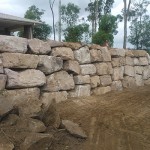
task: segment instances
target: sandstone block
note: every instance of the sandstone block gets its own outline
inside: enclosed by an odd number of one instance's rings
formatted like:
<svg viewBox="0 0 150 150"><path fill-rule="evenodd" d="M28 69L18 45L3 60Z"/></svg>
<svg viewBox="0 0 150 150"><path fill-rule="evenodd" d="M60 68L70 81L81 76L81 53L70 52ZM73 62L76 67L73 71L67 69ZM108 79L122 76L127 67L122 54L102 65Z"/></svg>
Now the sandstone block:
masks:
<svg viewBox="0 0 150 150"><path fill-rule="evenodd" d="M72 49L67 47L55 47L57 48L53 48L52 51L51 55L53 56L60 57L64 60L73 60L74 59L74 55Z"/></svg>
<svg viewBox="0 0 150 150"><path fill-rule="evenodd" d="M125 76L122 82L124 88L135 88L136 86L136 82L134 77L126 76Z"/></svg>
<svg viewBox="0 0 150 150"><path fill-rule="evenodd" d="M0 57L0 74L3 74L4 72L3 68L3 64L1 59ZM1 57L1 54L0 56Z"/></svg>
<svg viewBox="0 0 150 150"><path fill-rule="evenodd" d="M63 42L63 45L72 49L73 50L79 50L77 49L81 48L82 45L80 43L68 42Z"/></svg>
<svg viewBox="0 0 150 150"><path fill-rule="evenodd" d="M106 62L111 61L111 56L109 51L107 47L101 47L100 51L101 49L101 52L103 61Z"/></svg>
<svg viewBox="0 0 150 150"><path fill-rule="evenodd" d="M18 37L10 36L0 35L0 52L4 52L19 53L26 53L27 51L27 39Z"/></svg>
<svg viewBox="0 0 150 150"><path fill-rule="evenodd" d="M109 72L108 70L109 74L113 75L111 74L113 74L113 70L111 62L107 62L106 65L107 63L108 67Z"/></svg>
<svg viewBox="0 0 150 150"><path fill-rule="evenodd" d="M3 74L0 74L0 91L5 89L6 82L7 80L7 76Z"/></svg>
<svg viewBox="0 0 150 150"><path fill-rule="evenodd" d="M111 90L114 91L122 91L123 90L122 83L121 81L113 81L111 85Z"/></svg>
<svg viewBox="0 0 150 150"><path fill-rule="evenodd" d="M144 80L144 85L150 85L150 77L148 80Z"/></svg>
<svg viewBox="0 0 150 150"><path fill-rule="evenodd" d="M103 61L102 55L100 50L95 49L91 49L90 52L91 58L91 62L98 62Z"/></svg>
<svg viewBox="0 0 150 150"><path fill-rule="evenodd" d="M136 66L140 65L139 59L137 58L133 58L133 64Z"/></svg>
<svg viewBox="0 0 150 150"><path fill-rule="evenodd" d="M146 57L147 56L147 52L144 50L131 50L134 57Z"/></svg>
<svg viewBox="0 0 150 150"><path fill-rule="evenodd" d="M96 49L100 50L101 48L101 46L97 44L92 44L88 46L90 47L88 48L92 49Z"/></svg>
<svg viewBox="0 0 150 150"><path fill-rule="evenodd" d="M90 79L91 88L95 88L99 86L100 84L100 80L99 76L92 76Z"/></svg>
<svg viewBox="0 0 150 150"><path fill-rule="evenodd" d="M7 83L6 87L9 88L21 88L36 87L44 85L46 82L46 78L44 74L42 74L44 73L38 70L30 69L23 71L19 72L13 71L9 69L5 69L5 74L7 75L8 79L7 78Z"/></svg>
<svg viewBox="0 0 150 150"><path fill-rule="evenodd" d="M134 53L133 55L132 50L125 50L125 56L132 57L134 57Z"/></svg>
<svg viewBox="0 0 150 150"><path fill-rule="evenodd" d="M127 56L126 58L125 56L126 64L126 65L133 66L134 64L133 58Z"/></svg>
<svg viewBox="0 0 150 150"><path fill-rule="evenodd" d="M1 57L2 55L3 66L6 68L27 68L31 69L30 68L32 69L37 68L38 63L39 61L39 57L36 55L25 54L17 53L2 53Z"/></svg>
<svg viewBox="0 0 150 150"><path fill-rule="evenodd" d="M115 81L122 80L123 78L124 71L124 67L123 66L121 67L115 67L113 71L112 79Z"/></svg>
<svg viewBox="0 0 150 150"><path fill-rule="evenodd" d="M117 58L112 58L112 62L111 62L113 67L117 67L124 66L126 61L125 62L125 58L123 57L119 57Z"/></svg>
<svg viewBox="0 0 150 150"><path fill-rule="evenodd" d="M83 47L78 50L74 51L74 55L76 60L80 63L78 64L84 64L92 62L91 61L90 52L88 47L86 46L84 47Z"/></svg>
<svg viewBox="0 0 150 150"><path fill-rule="evenodd" d="M92 75L96 74L96 67L92 64L86 64L84 65L80 65L81 70L81 74L84 75Z"/></svg>
<svg viewBox="0 0 150 150"><path fill-rule="evenodd" d="M143 73L144 67L142 66L135 66L134 69L136 74L142 75Z"/></svg>
<svg viewBox="0 0 150 150"><path fill-rule="evenodd" d="M78 138L87 138L86 134L85 133L81 128L80 126L79 128L79 125L71 121L67 120L62 120L62 126L72 135Z"/></svg>
<svg viewBox="0 0 150 150"><path fill-rule="evenodd" d="M49 43L47 42L41 41L43 40L35 39L32 39L28 40L29 51L34 54L47 54L51 52L51 48Z"/></svg>
<svg viewBox="0 0 150 150"><path fill-rule="evenodd" d="M44 109L46 108L46 110L48 106L49 106L53 99L55 99L56 103L63 102L61 101L66 101L67 99L68 93L65 91L59 91L61 92L56 92L42 93L40 100L41 100L43 105Z"/></svg>
<svg viewBox="0 0 150 150"><path fill-rule="evenodd" d="M144 82L142 76L143 75L140 75L136 74L135 77L136 85L139 86L144 86Z"/></svg>
<svg viewBox="0 0 150 150"><path fill-rule="evenodd" d="M44 72L44 74L48 75L60 70L63 68L63 60L59 57L51 56L41 55L39 56L39 60L38 69L43 72Z"/></svg>
<svg viewBox="0 0 150 150"><path fill-rule="evenodd" d="M86 97L91 95L91 93L90 89L91 89L90 85L86 84L87 85L76 85L75 90L67 92L70 94L67 96L72 97Z"/></svg>
<svg viewBox="0 0 150 150"><path fill-rule="evenodd" d="M88 75L77 75L79 76L74 76L74 80L75 84L79 85L78 84L80 85L81 84L90 84L90 76Z"/></svg>
<svg viewBox="0 0 150 150"><path fill-rule="evenodd" d="M102 86L107 86L111 84L112 82L111 76L109 75L102 75L104 76L100 76L100 81Z"/></svg>
<svg viewBox="0 0 150 150"><path fill-rule="evenodd" d="M139 59L139 63L141 66L145 66L149 64L148 59L145 57L140 57Z"/></svg>
<svg viewBox="0 0 150 150"><path fill-rule="evenodd" d="M63 42L55 41L57 40L52 40L48 39L47 42L50 46L51 48L58 47L63 47L64 43L63 45Z"/></svg>
<svg viewBox="0 0 150 150"><path fill-rule="evenodd" d="M63 66L64 70L65 70L70 73L72 73L76 75L80 74L80 69L81 71L79 63L77 61L69 60L63 63L65 64Z"/></svg>
<svg viewBox="0 0 150 150"><path fill-rule="evenodd" d="M96 73L99 75L104 75L111 74L109 67L107 64L108 63L96 63L95 65L96 69Z"/></svg>
<svg viewBox="0 0 150 150"><path fill-rule="evenodd" d="M125 50L123 49L111 49L110 52L111 56L114 57L124 57L125 55Z"/></svg>
<svg viewBox="0 0 150 150"><path fill-rule="evenodd" d="M92 90L92 93L95 95L100 95L105 94L111 91L111 87L109 86L105 87L98 87Z"/></svg>
<svg viewBox="0 0 150 150"><path fill-rule="evenodd" d="M147 58L150 65L150 56L147 52Z"/></svg>
<svg viewBox="0 0 150 150"><path fill-rule="evenodd" d="M143 79L145 80L149 78L150 78L150 66L145 66L143 69Z"/></svg>
<svg viewBox="0 0 150 150"><path fill-rule="evenodd" d="M135 71L133 66L125 66L124 74L128 76L133 77L135 76Z"/></svg>
<svg viewBox="0 0 150 150"><path fill-rule="evenodd" d="M42 89L43 91L52 92L56 92L62 90L64 91L74 89L75 85L74 82L73 77L69 75L66 71L60 71L58 72L57 72L47 76L46 79L47 77L47 81L46 83Z"/></svg>

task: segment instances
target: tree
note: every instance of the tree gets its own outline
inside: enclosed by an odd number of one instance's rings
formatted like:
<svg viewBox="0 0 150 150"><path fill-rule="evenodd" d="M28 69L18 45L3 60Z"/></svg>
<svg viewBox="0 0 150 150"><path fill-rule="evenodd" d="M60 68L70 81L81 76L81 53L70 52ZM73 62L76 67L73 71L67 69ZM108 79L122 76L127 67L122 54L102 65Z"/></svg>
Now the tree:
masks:
<svg viewBox="0 0 150 150"><path fill-rule="evenodd" d="M52 13L53 23L53 27L54 39L55 41L55 22L54 24L55 20L54 15L53 7L55 0L51 1L53 0L49 0L49 5Z"/></svg>
<svg viewBox="0 0 150 150"><path fill-rule="evenodd" d="M116 35L118 31L116 30L118 26L118 21L120 21L120 19L117 15L117 17L109 14L105 15L104 14L101 18L101 20L99 24L99 31L93 36L92 41L93 43L97 44L104 45L106 41L108 41L111 47L113 45L114 35Z"/></svg>
<svg viewBox="0 0 150 150"><path fill-rule="evenodd" d="M43 22L44 23L33 28L33 37L36 38L43 40L46 40L50 34L52 30L51 26L50 26L44 22ZM33 5L29 7L24 16L24 18L30 19L42 22L42 21L41 18L44 13L44 10L39 10L39 8L38 8L34 5ZM21 36L24 34L21 32L19 32L18 35Z"/></svg>

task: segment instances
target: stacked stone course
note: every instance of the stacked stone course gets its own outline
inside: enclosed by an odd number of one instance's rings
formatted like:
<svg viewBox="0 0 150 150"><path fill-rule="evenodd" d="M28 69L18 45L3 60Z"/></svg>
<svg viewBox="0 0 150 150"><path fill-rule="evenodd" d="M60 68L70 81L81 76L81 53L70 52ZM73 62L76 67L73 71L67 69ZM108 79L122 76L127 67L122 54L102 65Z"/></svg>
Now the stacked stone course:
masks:
<svg viewBox="0 0 150 150"><path fill-rule="evenodd" d="M68 98L72 97L76 97L89 96L93 94L98 95L104 94L112 90L116 90L120 91L124 88L130 88L138 86L142 86L150 84L150 58L149 54L142 50L107 49L107 47L102 47L98 45L93 44L89 44L85 45L79 43L75 43L59 42L50 40L46 42L36 39L29 40L22 38L17 37L5 36L0 35L0 90L2 94L0 94L0 102L3 103L4 96L10 101L10 105L13 103L21 103L26 100L33 99L31 101L40 100L40 105L50 103L46 100L49 99L50 102L54 97L56 100L56 102L64 101ZM6 97L10 96L14 97L11 99ZM24 96L29 93L31 93L27 96Z"/></svg>

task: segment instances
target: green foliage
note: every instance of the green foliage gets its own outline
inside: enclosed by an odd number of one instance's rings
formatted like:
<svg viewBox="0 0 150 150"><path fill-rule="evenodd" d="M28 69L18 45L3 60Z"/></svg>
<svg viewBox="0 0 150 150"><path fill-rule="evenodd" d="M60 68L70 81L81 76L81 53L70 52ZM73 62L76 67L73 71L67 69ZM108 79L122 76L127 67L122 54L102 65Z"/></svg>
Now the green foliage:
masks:
<svg viewBox="0 0 150 150"><path fill-rule="evenodd" d="M99 30L92 38L92 42L96 44L104 45L107 39L107 42L108 40L110 46L113 46L114 40L113 42L114 38L114 34L115 35L117 34L117 30L116 30L118 26L118 17L111 15L107 14L109 15L106 15L102 16L101 21L99 24Z"/></svg>
<svg viewBox="0 0 150 150"><path fill-rule="evenodd" d="M87 24L78 24L80 25L71 26L66 28L64 32L65 41L70 42L81 42L82 41L84 37L84 32L85 34L88 33L89 29L89 25Z"/></svg>
<svg viewBox="0 0 150 150"><path fill-rule="evenodd" d="M38 8L34 5L31 6L31 8L30 6L26 12L24 17L28 19L37 20L35 21L40 21L44 24L39 25L34 27L33 32L33 37L36 38L43 40L46 40L52 31L52 27L47 24L44 22L42 22L41 18L44 13L44 10L39 10L39 8ZM23 32L19 32L18 34L19 36L23 36Z"/></svg>

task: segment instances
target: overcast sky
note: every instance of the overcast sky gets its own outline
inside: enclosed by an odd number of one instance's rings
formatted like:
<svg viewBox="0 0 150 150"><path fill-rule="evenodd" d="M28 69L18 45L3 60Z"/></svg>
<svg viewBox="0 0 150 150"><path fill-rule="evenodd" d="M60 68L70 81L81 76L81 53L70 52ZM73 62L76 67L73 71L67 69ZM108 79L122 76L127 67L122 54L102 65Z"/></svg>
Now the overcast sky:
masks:
<svg viewBox="0 0 150 150"><path fill-rule="evenodd" d="M45 11L45 13L42 19L44 21L52 26L52 17L51 12L49 6L49 0L0 0L0 12L3 13L14 15L20 17L24 17L24 15L26 11L28 8L29 7L34 4L35 5L40 9L44 9ZM85 12L85 9L90 1L91 0L62 0L62 4L66 4L69 2L73 3L77 5L81 8L80 14L81 18L83 16L87 16L87 12ZM119 31L117 35L115 36L115 40L114 47L121 48L122 48L123 38L123 23L119 23L118 30ZM113 6L112 13L114 15L116 15L120 13L123 7L123 0L115 0L115 2ZM56 21L58 21L58 0L55 0L54 8L55 18L56 16ZM128 42L128 47L132 47L131 46ZM51 38L53 38L52 35Z"/></svg>

